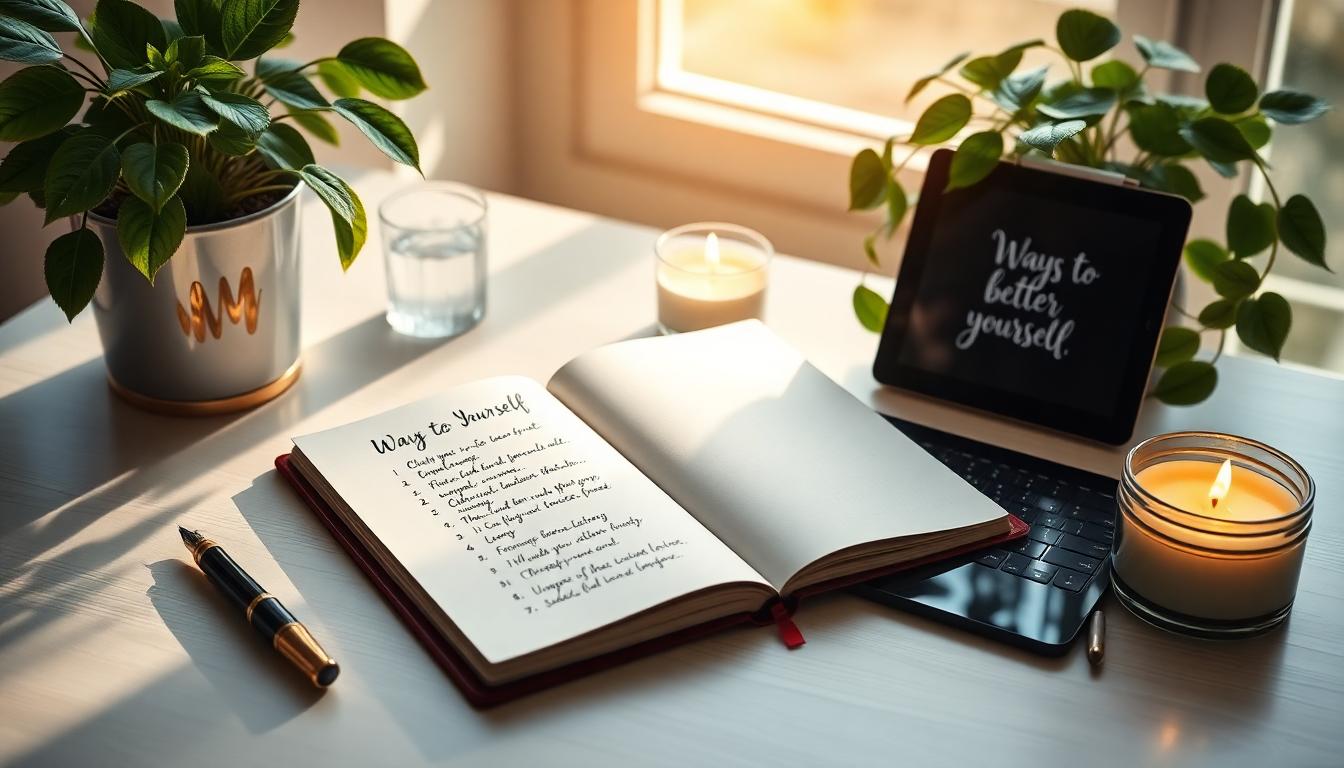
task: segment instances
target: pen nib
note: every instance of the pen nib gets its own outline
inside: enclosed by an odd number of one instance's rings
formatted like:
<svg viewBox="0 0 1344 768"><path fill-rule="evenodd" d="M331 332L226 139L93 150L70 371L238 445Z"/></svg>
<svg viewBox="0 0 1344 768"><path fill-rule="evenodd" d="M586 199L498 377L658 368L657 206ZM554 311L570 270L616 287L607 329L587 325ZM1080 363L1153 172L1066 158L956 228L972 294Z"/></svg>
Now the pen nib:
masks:
<svg viewBox="0 0 1344 768"><path fill-rule="evenodd" d="M189 550L192 549L205 538L197 532L188 530L179 525L179 532L182 540Z"/></svg>

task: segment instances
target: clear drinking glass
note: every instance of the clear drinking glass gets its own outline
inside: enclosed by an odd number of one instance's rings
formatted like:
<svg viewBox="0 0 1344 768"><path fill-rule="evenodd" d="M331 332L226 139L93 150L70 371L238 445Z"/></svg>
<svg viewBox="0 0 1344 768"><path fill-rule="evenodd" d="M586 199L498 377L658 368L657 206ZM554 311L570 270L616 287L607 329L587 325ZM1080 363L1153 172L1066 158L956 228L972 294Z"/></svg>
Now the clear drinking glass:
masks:
<svg viewBox="0 0 1344 768"><path fill-rule="evenodd" d="M385 254L389 305L386 320L399 332L416 337L435 338L458 335L474 327L484 317L486 297L487 245L487 202L482 192L469 186L450 182L428 182L397 192L385 200L379 208Z"/></svg>

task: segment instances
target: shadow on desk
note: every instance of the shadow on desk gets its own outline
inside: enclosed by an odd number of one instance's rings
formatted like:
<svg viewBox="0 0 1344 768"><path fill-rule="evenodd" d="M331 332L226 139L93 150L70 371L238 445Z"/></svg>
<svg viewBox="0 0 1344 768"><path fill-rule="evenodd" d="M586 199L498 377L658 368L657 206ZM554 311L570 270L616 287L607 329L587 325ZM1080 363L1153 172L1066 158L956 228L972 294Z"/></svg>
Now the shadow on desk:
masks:
<svg viewBox="0 0 1344 768"><path fill-rule="evenodd" d="M146 592L152 605L214 692L208 703L231 711L252 734L261 734L280 726L317 702L325 692L312 686L302 674L265 643L239 613L210 585L202 572L180 559L166 559L147 565L154 583Z"/></svg>

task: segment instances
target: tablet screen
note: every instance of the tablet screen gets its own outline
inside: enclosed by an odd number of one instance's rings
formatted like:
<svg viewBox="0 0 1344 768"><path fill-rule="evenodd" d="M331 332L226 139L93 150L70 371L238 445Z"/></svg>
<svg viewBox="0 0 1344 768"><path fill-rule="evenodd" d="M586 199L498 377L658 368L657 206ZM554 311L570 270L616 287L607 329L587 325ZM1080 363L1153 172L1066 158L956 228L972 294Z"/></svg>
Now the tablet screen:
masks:
<svg viewBox="0 0 1344 768"><path fill-rule="evenodd" d="M939 195L947 157L934 157L916 216L877 365L878 379L1010 416L1111 442L1124 441L1132 430L1188 222L1189 206L1178 198L1004 164L979 185Z"/></svg>

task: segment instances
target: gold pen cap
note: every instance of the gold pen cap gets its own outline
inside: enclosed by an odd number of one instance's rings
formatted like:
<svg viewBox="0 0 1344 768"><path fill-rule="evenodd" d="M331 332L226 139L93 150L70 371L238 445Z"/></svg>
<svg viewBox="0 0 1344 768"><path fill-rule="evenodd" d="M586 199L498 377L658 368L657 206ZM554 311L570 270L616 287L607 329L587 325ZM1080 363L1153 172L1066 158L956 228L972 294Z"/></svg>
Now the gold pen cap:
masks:
<svg viewBox="0 0 1344 768"><path fill-rule="evenodd" d="M322 688L329 686L339 675L339 667L335 660L320 646L310 633L301 623L293 622L279 628L274 635L273 644L276 650L288 659L306 675L315 686Z"/></svg>
<svg viewBox="0 0 1344 768"><path fill-rule="evenodd" d="M1104 657L1105 649L1105 620L1104 613L1099 609L1093 612L1089 620L1086 654L1088 661L1094 666L1100 665Z"/></svg>

